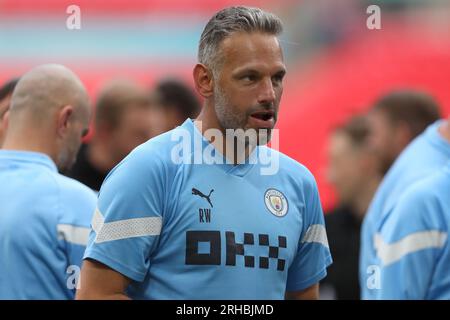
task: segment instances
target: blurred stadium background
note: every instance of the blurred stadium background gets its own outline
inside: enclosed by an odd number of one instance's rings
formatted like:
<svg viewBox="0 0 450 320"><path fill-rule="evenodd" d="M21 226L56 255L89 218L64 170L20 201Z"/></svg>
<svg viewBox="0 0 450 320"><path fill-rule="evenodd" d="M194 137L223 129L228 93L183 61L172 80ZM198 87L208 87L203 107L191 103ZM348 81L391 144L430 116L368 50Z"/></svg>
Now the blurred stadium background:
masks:
<svg viewBox="0 0 450 320"><path fill-rule="evenodd" d="M335 200L333 191L324 178L327 163L326 148L329 135L334 126L356 113L366 110L375 98L392 89L405 87L424 90L433 95L442 107L443 115L448 116L450 112L450 84L447 79L450 72L450 0L387 0L383 1L349 0L277 0L243 1L221 0L104 0L97 1L81 0L0 0L0 83L25 72L34 66L44 63L62 63L76 72L84 82L94 101L99 88L109 79L120 75L135 79L149 88L158 78L176 76L192 84L191 72L196 59L197 45L203 26L214 12L226 6L240 4L257 6L278 14L285 23L285 32L282 39L289 72L281 105L282 109L278 125L280 132L280 150L306 165L316 177L325 209L332 207ZM368 30L366 26L367 8L371 3L381 7L381 30ZM81 10L81 30L66 29L67 6L77 4Z"/></svg>

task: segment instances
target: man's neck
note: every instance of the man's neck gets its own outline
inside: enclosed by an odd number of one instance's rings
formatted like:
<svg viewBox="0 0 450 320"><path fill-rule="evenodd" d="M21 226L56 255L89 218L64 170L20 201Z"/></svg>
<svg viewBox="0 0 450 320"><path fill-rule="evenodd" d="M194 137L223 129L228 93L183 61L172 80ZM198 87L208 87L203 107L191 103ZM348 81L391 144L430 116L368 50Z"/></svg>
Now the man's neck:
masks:
<svg viewBox="0 0 450 320"><path fill-rule="evenodd" d="M91 142L87 147L86 152L86 157L89 163L97 170L101 172L107 172L111 170L117 163L110 157L110 152L107 146L94 138Z"/></svg>
<svg viewBox="0 0 450 320"><path fill-rule="evenodd" d="M48 155L56 164L57 162L57 154L55 146L49 144L50 139L41 138L39 135L33 134L34 135L29 135L25 138L20 137L11 135L7 135L1 149L10 150L27 151L41 153Z"/></svg>
<svg viewBox="0 0 450 320"><path fill-rule="evenodd" d="M226 136L226 131L220 124L215 113L213 115L214 106L210 105L205 105L202 110L200 114L194 122L194 124L204 137L206 131L210 129L214 129L219 130L222 134L222 141L218 141L218 139L208 140L229 162L235 165L245 162L256 147L248 144L245 145L245 148L238 148L238 142L233 136L229 137ZM242 149L244 149L243 155L242 153Z"/></svg>
<svg viewBox="0 0 450 320"><path fill-rule="evenodd" d="M367 211L371 201L381 181L381 177L374 176L368 181L366 183L360 190L359 194L354 196L354 200L351 206L355 215L358 220L363 220L364 217Z"/></svg>

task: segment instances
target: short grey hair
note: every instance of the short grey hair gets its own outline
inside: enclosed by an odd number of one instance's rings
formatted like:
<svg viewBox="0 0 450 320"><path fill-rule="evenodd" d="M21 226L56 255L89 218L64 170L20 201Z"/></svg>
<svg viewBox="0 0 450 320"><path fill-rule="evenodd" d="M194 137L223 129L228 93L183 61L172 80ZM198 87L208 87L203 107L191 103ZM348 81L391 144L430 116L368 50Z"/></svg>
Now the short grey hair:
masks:
<svg viewBox="0 0 450 320"><path fill-rule="evenodd" d="M234 33L241 32L251 33L254 32L261 32L277 36L281 33L283 29L281 20L275 15L264 11L258 8L242 6L232 6L224 9L218 12L209 20L202 33L200 40L198 52L198 59L199 63L203 64L210 68L215 75L219 68L218 49L221 42Z"/></svg>

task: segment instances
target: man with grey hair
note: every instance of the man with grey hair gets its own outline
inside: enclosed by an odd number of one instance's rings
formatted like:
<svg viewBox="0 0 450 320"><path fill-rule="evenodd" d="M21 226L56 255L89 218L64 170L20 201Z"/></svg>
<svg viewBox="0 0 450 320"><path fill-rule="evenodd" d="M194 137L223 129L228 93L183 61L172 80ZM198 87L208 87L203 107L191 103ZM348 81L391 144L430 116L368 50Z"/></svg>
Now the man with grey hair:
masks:
<svg viewBox="0 0 450 320"><path fill-rule="evenodd" d="M117 298L158 299L281 299L285 298L318 299L318 282L326 276L326 268L331 262L318 192L313 176L306 168L284 155L265 146L276 122L286 69L284 65L281 47L277 38L282 28L280 19L257 8L231 7L218 12L207 24L200 40L199 61L193 72L196 89L206 99L203 108L195 122L188 118L182 126L152 139L136 149L109 174L101 189L81 275L81 286L77 293L79 299ZM279 167L276 173L269 175L261 174L260 154L279 158ZM173 155L179 148L179 137L189 137L181 163ZM234 140L244 141L245 148L235 148ZM192 165L192 160L200 156L205 162ZM235 132L245 132L244 138ZM248 139L253 131L253 139Z"/></svg>
<svg viewBox="0 0 450 320"><path fill-rule="evenodd" d="M69 168L74 162L82 137L87 131L90 114L88 95L82 83L72 71L61 65L42 65L31 70L19 80L12 96L6 135L3 148L0 152L0 299L73 299L83 252L87 241L88 229L96 201L95 195L89 188L74 180L61 175L57 171Z"/></svg>

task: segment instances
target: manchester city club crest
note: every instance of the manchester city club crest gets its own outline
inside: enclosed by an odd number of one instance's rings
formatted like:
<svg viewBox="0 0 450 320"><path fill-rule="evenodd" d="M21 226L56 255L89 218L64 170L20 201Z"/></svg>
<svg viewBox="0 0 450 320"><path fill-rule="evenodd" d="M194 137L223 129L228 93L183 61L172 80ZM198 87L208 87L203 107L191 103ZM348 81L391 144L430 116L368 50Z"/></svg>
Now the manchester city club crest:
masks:
<svg viewBox="0 0 450 320"><path fill-rule="evenodd" d="M265 199L265 204L268 210L274 215L278 217L282 217L286 215L288 210L288 203L286 197L279 191L275 189L269 189L265 192L264 201Z"/></svg>

